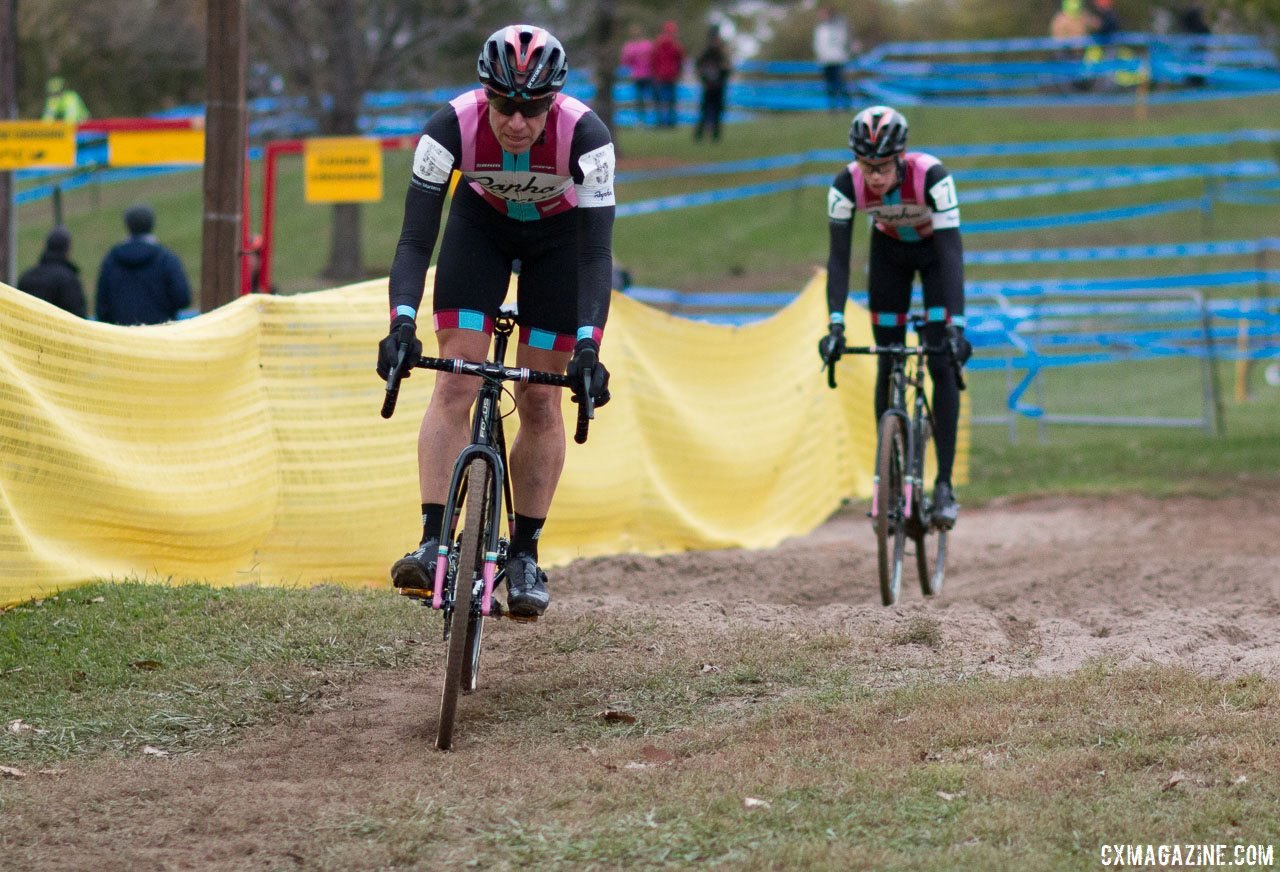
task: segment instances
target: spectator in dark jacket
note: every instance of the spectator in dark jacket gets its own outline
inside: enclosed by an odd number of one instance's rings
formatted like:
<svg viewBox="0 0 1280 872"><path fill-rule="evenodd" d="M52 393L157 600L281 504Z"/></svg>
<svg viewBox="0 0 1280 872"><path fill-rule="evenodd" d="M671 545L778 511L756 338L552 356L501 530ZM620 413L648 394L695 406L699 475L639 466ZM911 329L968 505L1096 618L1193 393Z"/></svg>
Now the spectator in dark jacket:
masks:
<svg viewBox="0 0 1280 872"><path fill-rule="evenodd" d="M191 304L190 286L178 255L158 243L153 233L155 220L154 212L148 206L138 205L127 209L123 216L131 238L111 248L103 260L97 284L97 316L99 321L123 325L156 324L175 319L179 312Z"/></svg>
<svg viewBox="0 0 1280 872"><path fill-rule="evenodd" d="M17 283L17 288L82 318L87 316L87 307L77 265L69 260L71 236L65 227L57 226L52 229L46 238L44 250L37 265L23 272Z"/></svg>
<svg viewBox="0 0 1280 872"><path fill-rule="evenodd" d="M707 42L694 63L701 87L700 115L694 133L694 140L701 140L704 133L709 131L712 142L720 139L722 119L725 107L725 93L731 69L727 50L720 35L718 27L713 25L709 30Z"/></svg>

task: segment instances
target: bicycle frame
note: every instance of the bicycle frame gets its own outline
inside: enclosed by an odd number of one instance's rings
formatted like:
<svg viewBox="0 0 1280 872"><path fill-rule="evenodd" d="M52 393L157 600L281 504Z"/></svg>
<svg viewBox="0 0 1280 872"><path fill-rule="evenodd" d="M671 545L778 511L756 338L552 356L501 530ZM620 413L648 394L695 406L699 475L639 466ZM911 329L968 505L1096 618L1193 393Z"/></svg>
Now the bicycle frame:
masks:
<svg viewBox="0 0 1280 872"><path fill-rule="evenodd" d="M895 346L902 350L895 355L891 374L890 403L884 414L897 416L902 420L907 434L907 455L908 463L904 483L905 494L904 521L912 519L914 511L917 522L927 525L928 519L924 515L924 470L927 460L923 451L925 424L932 426L932 414L924 387L924 359L927 349L924 345L912 346ZM913 391L911 414L907 413L907 389Z"/></svg>
<svg viewBox="0 0 1280 872"><path fill-rule="evenodd" d="M505 504L508 509L508 529L513 525L511 489L500 405L504 382L511 381L574 388L566 375L505 366L505 355L516 322L512 313L503 310L495 317L493 360L482 363L460 359L421 357L415 366L448 373L472 375L481 379L472 419L471 440L456 460L449 489L434 574L431 604L434 609L452 609L446 583L458 519L458 510L469 482L464 482L468 467L475 459L482 459L490 468L489 494L483 495L491 512L497 512ZM493 589L497 581L501 541L498 523L487 523L482 576L484 581L481 599L481 614L488 617L493 611ZM389 419L394 412L408 351L408 342L402 342L398 350L398 360L388 377L381 416ZM586 387L591 383L592 374L589 368L582 375L581 395L585 398L579 405L574 441L581 444L586 441L590 420L594 419L594 401Z"/></svg>
<svg viewBox="0 0 1280 872"><path fill-rule="evenodd" d="M504 568L509 540L502 537L499 514L506 506L508 531L514 527L514 507L501 408L505 381L574 388L578 409L575 442L584 443L595 411L591 389L593 370L585 368L576 384L567 375L505 366L504 360L515 323L513 313L502 311L494 318L493 361L421 357L411 365L457 375L470 375L480 379L471 422L471 439L456 459L446 498L430 598L417 594L422 602L443 611L443 631L446 644L445 672L436 744L442 751L451 748L459 691L470 692L477 688L484 617L502 615L502 608L494 604L493 591ZM402 337L397 348L397 362L388 375L382 417L393 416L399 389L408 364L412 336Z"/></svg>
<svg viewBox="0 0 1280 872"><path fill-rule="evenodd" d="M435 570L432 603L434 609L446 608L444 591L450 553L458 519L458 498L464 494L462 480L473 458L481 457L490 465L489 493L486 497L491 512L496 512L504 505L508 507L508 529L511 525L511 489L500 406L502 392L501 381L491 378L483 378L472 419L471 442L460 453L452 474L444 515L445 527L442 531ZM500 523L490 523L488 527L482 578L481 615L491 616L500 550ZM510 316L499 316L495 323L493 364L503 368L508 342L514 323Z"/></svg>
<svg viewBox="0 0 1280 872"><path fill-rule="evenodd" d="M896 344L845 348L843 353L858 354L888 355L893 358L890 380L890 393L888 406L876 424L886 416L895 416L901 419L906 433L908 466L904 475L905 520L911 519L915 510L917 522L926 525L930 522L924 515L924 478L927 459L922 449L925 426L933 427L932 412L925 389L925 357L932 354L951 354L946 346ZM912 329L919 337L926 322L920 315L912 315L909 320ZM960 365L951 357L953 371L960 389L964 390L965 385ZM833 361L828 364L828 385L836 387ZM908 413L907 389L912 391L911 409ZM876 495L873 490L872 513L877 512Z"/></svg>

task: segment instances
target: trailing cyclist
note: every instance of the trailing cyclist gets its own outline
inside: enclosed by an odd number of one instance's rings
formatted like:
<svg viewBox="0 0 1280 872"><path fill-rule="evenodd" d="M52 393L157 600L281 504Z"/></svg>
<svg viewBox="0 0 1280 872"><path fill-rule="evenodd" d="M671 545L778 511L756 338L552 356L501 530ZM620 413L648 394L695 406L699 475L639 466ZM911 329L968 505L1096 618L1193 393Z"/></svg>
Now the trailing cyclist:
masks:
<svg viewBox="0 0 1280 872"><path fill-rule="evenodd" d="M615 158L609 130L587 105L561 92L569 69L562 44L544 28L515 24L496 31L485 41L476 66L481 87L461 94L429 118L415 150L402 227L389 280L390 331L379 347L378 374L386 380L404 341L412 348L403 373L422 355L416 321L453 171L462 175L453 197L437 264L433 301L433 324L441 357L482 360L487 356L495 318L505 298L516 260L520 263L517 284L518 366L570 375L579 393L589 391L597 406L608 402L608 373L598 356L611 293ZM538 543L564 463L565 443L559 388L523 383L514 389L521 428L509 451L515 518L507 565L508 609L516 618L542 615L549 603L545 574L538 566ZM477 391L472 377L439 373L419 432L419 473L423 529L421 544L391 567L392 583L400 588L431 589L446 494L454 461L469 439L469 410ZM590 369L591 385L581 386L583 374Z"/></svg>
<svg viewBox="0 0 1280 872"><path fill-rule="evenodd" d="M960 215L954 180L937 158L922 152L906 152L908 124L904 116L888 106L873 106L858 113L852 121L848 142L856 158L837 174L828 192L829 244L827 291L830 315L828 333L818 344L824 361L838 360L844 348L844 310L849 288L852 228L855 211L864 210L872 224L868 266L868 296L874 339L878 346L904 342L914 275L920 274L926 315L924 338L928 345L946 344L961 365L970 357L972 349L964 334L964 283ZM959 390L949 361L933 356L927 361L933 387L931 404L936 425L937 474L933 501L935 518L946 528L953 526L959 513L951 482L959 415ZM887 408L891 360L879 357L874 409L878 420Z"/></svg>

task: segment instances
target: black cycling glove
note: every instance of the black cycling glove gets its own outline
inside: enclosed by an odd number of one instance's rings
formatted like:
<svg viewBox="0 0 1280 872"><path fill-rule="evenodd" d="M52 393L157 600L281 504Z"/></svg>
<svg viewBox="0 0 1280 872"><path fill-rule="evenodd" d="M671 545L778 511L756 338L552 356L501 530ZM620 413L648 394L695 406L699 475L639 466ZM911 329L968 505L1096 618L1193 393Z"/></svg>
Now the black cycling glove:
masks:
<svg viewBox="0 0 1280 872"><path fill-rule="evenodd" d="M401 314L397 316L391 323L388 336L380 342L378 355L377 372L380 378L387 379L397 363L400 344L408 342L408 348L401 374L402 378L409 378L412 368L422 357L422 342L417 339L415 321L411 316Z"/></svg>
<svg viewBox="0 0 1280 872"><path fill-rule="evenodd" d="M829 333L821 339L818 346L819 353L825 366L839 360L845 350L844 325L838 322L832 322L829 326Z"/></svg>
<svg viewBox="0 0 1280 872"><path fill-rule="evenodd" d="M595 406L604 406L611 398L608 387L609 373L605 366L599 362L598 345L594 340L585 338L579 340L567 368L567 375L571 381L573 393L573 402L577 403L583 401L583 374L589 369L591 373L590 384L587 389L594 400Z"/></svg>
<svg viewBox="0 0 1280 872"><path fill-rule="evenodd" d="M972 357L972 345L964 335L964 328L950 323L946 328L946 341L952 355L958 364L963 365Z"/></svg>

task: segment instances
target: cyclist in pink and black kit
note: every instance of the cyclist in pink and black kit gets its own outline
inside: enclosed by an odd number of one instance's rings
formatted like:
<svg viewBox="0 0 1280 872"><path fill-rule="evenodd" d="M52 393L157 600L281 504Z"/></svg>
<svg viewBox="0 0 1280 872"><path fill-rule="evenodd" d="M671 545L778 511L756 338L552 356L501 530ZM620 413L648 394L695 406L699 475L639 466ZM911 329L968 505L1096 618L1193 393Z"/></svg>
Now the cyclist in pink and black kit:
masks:
<svg viewBox="0 0 1280 872"><path fill-rule="evenodd" d="M901 114L887 106L872 106L855 115L848 139L856 159L839 172L828 192L829 246L827 289L830 316L828 333L818 345L824 361L838 359L844 347L844 312L849 286L853 218L857 209L867 213L872 224L868 269L868 295L874 340L879 345L904 343L914 275L920 274L925 308L924 342L929 345L948 345L957 362L965 363L973 350L964 335L964 279L959 207L953 179L937 158L923 152L906 152L908 123ZM958 386L948 358L932 354L927 363L933 386L931 405L936 429L937 474L933 501L935 517L945 528L953 526L959 512L950 480L955 456L960 402ZM875 406L877 421L887 408L891 361L883 356L878 361Z"/></svg>
<svg viewBox="0 0 1280 872"><path fill-rule="evenodd" d="M495 32L484 44L477 65L481 87L458 96L428 119L415 151L402 228L389 280L390 331L379 347L378 374L384 380L395 363L397 347L408 340L412 364L422 352L415 326L452 173L459 172L437 264L433 301L433 322L441 357L483 360L487 356L495 318L505 298L515 262L520 262L517 286L518 366L568 374L578 385L587 369L593 374L589 390L597 406L608 402L608 373L598 357L611 294L615 158L610 132L588 105L561 93L568 71L563 45L544 28L515 24ZM521 427L509 450L515 517L507 564L508 608L517 618L541 615L549 603L545 574L538 566L538 542L565 459L565 436L558 388L522 383L514 388ZM421 544L391 567L392 582L399 588L431 589L445 499L454 461L469 439L469 411L477 392L473 377L439 373L419 433L419 473L423 527Z"/></svg>

